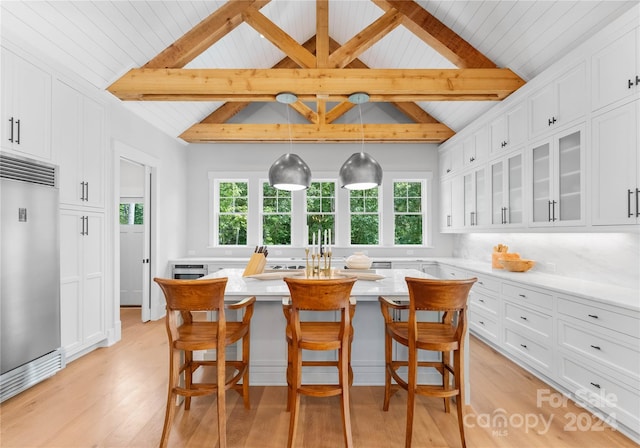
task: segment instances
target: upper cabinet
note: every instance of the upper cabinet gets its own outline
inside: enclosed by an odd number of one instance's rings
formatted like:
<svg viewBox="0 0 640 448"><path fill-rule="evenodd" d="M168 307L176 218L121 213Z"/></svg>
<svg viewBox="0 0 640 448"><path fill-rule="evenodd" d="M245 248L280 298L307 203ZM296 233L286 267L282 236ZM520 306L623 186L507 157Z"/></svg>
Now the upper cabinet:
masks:
<svg viewBox="0 0 640 448"><path fill-rule="evenodd" d="M487 126L484 126L462 142L462 161L464 167L473 165L477 165L485 162L489 152L489 134Z"/></svg>
<svg viewBox="0 0 640 448"><path fill-rule="evenodd" d="M527 109L525 104L521 102L516 104L504 113L498 117L489 125L490 139L490 152L493 154L518 148L517 146L527 141Z"/></svg>
<svg viewBox="0 0 640 448"><path fill-rule="evenodd" d="M640 45L638 41L640 37L640 32L638 28L633 28L603 48L592 56L592 109L596 110L623 99L635 96L640 96Z"/></svg>
<svg viewBox="0 0 640 448"><path fill-rule="evenodd" d="M493 161L490 165L491 215L491 224L494 226L521 226L524 224L523 165L523 159L521 150L509 156Z"/></svg>
<svg viewBox="0 0 640 448"><path fill-rule="evenodd" d="M462 164L461 156L462 156L462 144L456 144L458 145L451 146L445 149L439 150L439 165L440 177L444 177L453 173L457 170L461 168Z"/></svg>
<svg viewBox="0 0 640 448"><path fill-rule="evenodd" d="M486 227L489 222L489 208L487 198L487 182L486 169L484 166L467 173L463 177L464 206L463 223L465 228Z"/></svg>
<svg viewBox="0 0 640 448"><path fill-rule="evenodd" d="M52 83L50 74L2 47L1 52L1 74L2 78L1 99L2 116L1 121L1 143L2 148L19 152L45 160L51 160L51 87Z"/></svg>
<svg viewBox="0 0 640 448"><path fill-rule="evenodd" d="M104 156L105 134L104 128L105 114L103 106L61 81L57 81L54 85L53 94L53 146L60 168L60 203L70 205L100 207L104 207Z"/></svg>
<svg viewBox="0 0 640 448"><path fill-rule="evenodd" d="M552 132L564 125L570 124L574 120L584 117L587 105L586 88L586 62L582 61L576 66L564 73L530 96L528 100L529 108L529 123L530 137L537 137L547 132Z"/></svg>
<svg viewBox="0 0 640 448"><path fill-rule="evenodd" d="M532 146L529 153L530 158L531 200L530 226L544 226L579 225L584 224L585 159L584 152L584 127L582 125L554 135L548 139Z"/></svg>
<svg viewBox="0 0 640 448"><path fill-rule="evenodd" d="M592 121L592 164L591 175L593 188L592 195L592 225L631 225L640 223L640 161L639 150L640 140L638 126L640 118L640 100L636 100L623 106L594 117Z"/></svg>

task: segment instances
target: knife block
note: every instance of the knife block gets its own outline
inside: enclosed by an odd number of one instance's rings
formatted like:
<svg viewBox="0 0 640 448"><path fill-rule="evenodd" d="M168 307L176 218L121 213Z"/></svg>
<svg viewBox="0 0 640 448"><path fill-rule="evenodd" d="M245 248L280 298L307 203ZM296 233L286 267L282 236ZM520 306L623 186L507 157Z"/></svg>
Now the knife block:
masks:
<svg viewBox="0 0 640 448"><path fill-rule="evenodd" d="M259 274L263 273L266 263L266 258L263 253L254 253L250 258L249 262L248 262L243 274L243 277L250 276L250 275Z"/></svg>

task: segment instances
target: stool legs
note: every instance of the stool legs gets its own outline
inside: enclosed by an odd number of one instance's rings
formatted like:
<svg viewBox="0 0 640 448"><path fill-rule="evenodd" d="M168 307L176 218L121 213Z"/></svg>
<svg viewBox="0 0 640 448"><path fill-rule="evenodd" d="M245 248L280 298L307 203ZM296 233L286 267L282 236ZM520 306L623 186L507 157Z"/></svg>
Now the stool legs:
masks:
<svg viewBox="0 0 640 448"><path fill-rule="evenodd" d="M291 380L289 386L289 395L288 404L290 412L290 421L288 439L288 448L292 448L294 446L296 430L297 430L299 408L300 404L300 394L297 392L300 387L302 379L302 350L298 348L290 347L289 352L293 372L291 372Z"/></svg>
<svg viewBox="0 0 640 448"><path fill-rule="evenodd" d="M170 349L169 373L168 390L164 424L160 445L161 448L166 448L170 433L175 412L177 393L176 395L174 387L178 384L179 378L179 364L177 360L180 355L179 351Z"/></svg>
<svg viewBox="0 0 640 448"><path fill-rule="evenodd" d="M340 385L342 390L341 397L341 408L343 421L345 446L349 448L353 447L353 443L351 427L350 410L350 365L349 361L350 351L349 347L339 349L339 353L340 358L339 365Z"/></svg>
<svg viewBox="0 0 640 448"><path fill-rule="evenodd" d="M458 422L461 440L461 444L462 448L466 448L466 443L464 431L464 418L465 394L464 370L463 366L464 352L462 347L458 350L454 351L454 372L455 386L459 393L455 398L456 402Z"/></svg>

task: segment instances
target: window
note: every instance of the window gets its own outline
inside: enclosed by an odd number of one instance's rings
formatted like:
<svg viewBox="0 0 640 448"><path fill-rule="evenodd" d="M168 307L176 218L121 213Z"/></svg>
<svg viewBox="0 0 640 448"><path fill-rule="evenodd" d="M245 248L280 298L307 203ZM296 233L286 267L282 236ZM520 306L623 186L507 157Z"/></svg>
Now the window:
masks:
<svg viewBox="0 0 640 448"><path fill-rule="evenodd" d="M380 241L380 218L379 195L378 187L366 190L354 190L350 191L349 207L350 215L350 244L355 245L377 245Z"/></svg>
<svg viewBox="0 0 640 448"><path fill-rule="evenodd" d="M248 181L219 181L217 184L217 199L216 223L218 239L218 244L222 246L227 245L247 245L248 203Z"/></svg>
<svg viewBox="0 0 640 448"><path fill-rule="evenodd" d="M128 202L126 203L121 203L119 207L120 225L143 225L143 203Z"/></svg>
<svg viewBox="0 0 640 448"><path fill-rule="evenodd" d="M268 182L262 182L262 243L265 245L291 245L292 199L291 192L276 189L270 186Z"/></svg>
<svg viewBox="0 0 640 448"><path fill-rule="evenodd" d="M423 204L423 193L424 181L394 181L393 188L394 220L394 244L399 245L419 245L423 244L423 225L424 221Z"/></svg>
<svg viewBox="0 0 640 448"><path fill-rule="evenodd" d="M335 235L336 188L336 181L321 181L319 182L312 182L306 193L306 212L308 233L307 231L308 244L312 244L312 239L311 235L317 234L320 229L322 236L325 230L331 230L331 236Z"/></svg>

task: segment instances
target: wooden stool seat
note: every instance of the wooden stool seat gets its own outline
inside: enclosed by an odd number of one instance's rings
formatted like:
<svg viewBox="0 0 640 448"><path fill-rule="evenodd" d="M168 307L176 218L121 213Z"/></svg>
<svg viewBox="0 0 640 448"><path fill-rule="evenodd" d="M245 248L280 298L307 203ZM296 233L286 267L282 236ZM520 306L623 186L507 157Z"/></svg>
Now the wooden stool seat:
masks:
<svg viewBox="0 0 640 448"><path fill-rule="evenodd" d="M179 280L155 278L154 280L163 291L166 301L166 325L169 342L169 383L164 425L160 446L167 447L175 412L177 395L184 396L184 408L189 411L192 397L217 394L218 438L220 448L226 448L226 417L225 394L226 390L233 389L242 395L246 410L250 408L249 393L249 376L250 322L256 297L250 297L234 304L225 306L224 299L227 278L188 280ZM193 376L194 372L202 367L209 367L216 370L215 382L195 382ZM242 340L242 353L240 360L226 360L226 347ZM193 353L197 350L215 350L216 360L193 360ZM227 321L225 310L237 310L243 312L242 321ZM216 321L194 320L197 312L215 312ZM233 373L228 376L227 367L233 367ZM185 376L181 383L181 375Z"/></svg>
<svg viewBox="0 0 640 448"><path fill-rule="evenodd" d="M383 410L387 412L392 392L392 379L400 387L408 392L405 447L410 448L412 443L412 432L416 394L430 396L444 399L445 412L450 412L450 397L456 397L458 424L462 447L466 448L464 429L464 345L467 329L466 312L469 291L477 279L459 280L443 280L406 277L409 294L409 304L400 304L381 296L379 300L385 323L385 392ZM419 368L433 368L442 375L442 383L438 385L417 383ZM440 322L425 322L418 319L418 311L435 311L443 314ZM440 352L441 359L437 361L418 361L418 350L424 350ZM393 341L408 348L408 360L394 359ZM406 320L397 319L402 312L408 313ZM406 368L406 378L400 372ZM450 360L453 352L453 364ZM451 374L454 380L451 384Z"/></svg>

